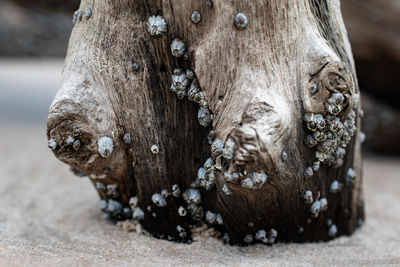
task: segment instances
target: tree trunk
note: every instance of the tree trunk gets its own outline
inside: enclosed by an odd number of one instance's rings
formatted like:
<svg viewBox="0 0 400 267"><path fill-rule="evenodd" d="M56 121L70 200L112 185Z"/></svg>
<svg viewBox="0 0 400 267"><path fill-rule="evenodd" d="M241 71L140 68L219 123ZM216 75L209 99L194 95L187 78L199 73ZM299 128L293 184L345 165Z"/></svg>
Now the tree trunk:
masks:
<svg viewBox="0 0 400 267"><path fill-rule="evenodd" d="M361 181L361 161L359 133L359 92L351 53L340 11L339 1L329 0L264 1L134 1L120 0L90 1L82 0L79 12L75 13L76 23L71 36L61 86L49 111L47 136L56 157L72 166L75 171L89 176L98 190L104 211L111 219L122 219L131 217L130 206L134 216L152 235L166 239L187 242L191 240L190 225L206 222L225 234L224 238L232 244L273 243L277 241L306 241L327 240L338 235L351 234L364 217Z"/></svg>

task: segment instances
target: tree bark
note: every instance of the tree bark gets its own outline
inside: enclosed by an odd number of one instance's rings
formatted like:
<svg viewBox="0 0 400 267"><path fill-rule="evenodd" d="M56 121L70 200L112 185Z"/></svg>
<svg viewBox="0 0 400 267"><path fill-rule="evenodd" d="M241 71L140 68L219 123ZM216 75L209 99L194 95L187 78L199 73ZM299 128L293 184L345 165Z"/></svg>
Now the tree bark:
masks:
<svg viewBox="0 0 400 267"><path fill-rule="evenodd" d="M231 244L272 243L276 241L306 241L327 240L338 235L351 234L364 217L361 181L361 161L359 133L359 93L350 46L347 39L338 1L311 0L307 1L181 1L81 1L80 11L91 9L91 17L78 17L71 36L63 74L63 81L49 112L47 135L56 157L70 165L79 172L89 176L98 190L106 214L114 219L130 218L129 205L146 230L157 237L186 242L191 240L190 225L206 222L225 234L223 238Z"/></svg>

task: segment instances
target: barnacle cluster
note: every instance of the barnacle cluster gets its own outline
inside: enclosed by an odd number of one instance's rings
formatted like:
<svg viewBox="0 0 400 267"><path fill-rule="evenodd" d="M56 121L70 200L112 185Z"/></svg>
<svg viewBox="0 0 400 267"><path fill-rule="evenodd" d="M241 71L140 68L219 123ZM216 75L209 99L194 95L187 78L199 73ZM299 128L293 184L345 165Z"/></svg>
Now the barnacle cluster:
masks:
<svg viewBox="0 0 400 267"><path fill-rule="evenodd" d="M190 214L191 214L191 218L195 221L200 221L203 219L204 215L204 211L203 207L199 205L201 202L201 195L199 190L194 188L188 188L182 195L183 198L187 205L187 208Z"/></svg>
<svg viewBox="0 0 400 267"><path fill-rule="evenodd" d="M303 118L309 133L305 141L310 148L314 147L316 148L315 155L316 160L311 168L306 169L304 175L307 177L312 175L312 171L318 171L320 162L335 167L341 166L346 152L345 148L350 142L356 131L356 112L358 108L358 95L355 95L353 102L353 106L348 113L346 117L343 120L339 115L345 108L349 104L345 97L342 93L335 92L331 94L330 98L325 103L325 107L327 112L325 116L321 114L310 113L306 113Z"/></svg>
<svg viewBox="0 0 400 267"><path fill-rule="evenodd" d="M322 198L313 202L310 208L310 216L313 218L317 218L319 217L319 213L328 209L328 202L326 198Z"/></svg>
<svg viewBox="0 0 400 267"><path fill-rule="evenodd" d="M177 95L178 99L182 99L186 96L188 97L189 101L196 102L200 107L198 111L198 120L201 126L207 127L211 125L212 121L212 116L211 112L208 108L208 104L193 71L188 69L184 71L184 70L178 68L174 68L172 76L172 80L170 90ZM186 54L185 51L185 46L183 42L177 39L174 39L171 45L171 52L174 56L179 57Z"/></svg>
<svg viewBox="0 0 400 267"><path fill-rule="evenodd" d="M118 201L111 199L107 200L101 200L100 205L101 210L105 213L105 217L108 219L113 220L117 220L128 219L132 218L132 212L131 208L127 207L123 207L123 205Z"/></svg>
<svg viewBox="0 0 400 267"><path fill-rule="evenodd" d="M254 235L254 239L262 243L271 245L276 242L275 241L278 235L278 231L272 228L267 232L266 230L262 229L258 230ZM244 238L244 242L249 244L253 242L253 235L251 234L247 234Z"/></svg>

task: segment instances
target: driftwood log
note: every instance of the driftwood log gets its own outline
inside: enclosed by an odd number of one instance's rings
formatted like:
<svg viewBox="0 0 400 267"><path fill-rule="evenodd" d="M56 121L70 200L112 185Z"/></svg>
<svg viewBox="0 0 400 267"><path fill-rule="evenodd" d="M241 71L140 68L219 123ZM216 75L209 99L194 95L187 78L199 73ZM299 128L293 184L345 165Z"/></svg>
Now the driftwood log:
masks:
<svg viewBox="0 0 400 267"><path fill-rule="evenodd" d="M50 108L47 129L49 145L58 159L70 165L77 175L88 175L100 194L102 208L110 219L116 220L133 218L141 223L148 232L157 237L184 242L191 242L191 225L206 223L223 233L224 240L232 244L271 243L278 241L306 241L327 240L339 235L351 234L364 219L361 174L361 161L359 131L359 91L350 47L340 12L340 2L335 0L203 1L138 1L116 0L92 1L82 0L79 10L74 15L74 26L64 67L62 84Z"/></svg>

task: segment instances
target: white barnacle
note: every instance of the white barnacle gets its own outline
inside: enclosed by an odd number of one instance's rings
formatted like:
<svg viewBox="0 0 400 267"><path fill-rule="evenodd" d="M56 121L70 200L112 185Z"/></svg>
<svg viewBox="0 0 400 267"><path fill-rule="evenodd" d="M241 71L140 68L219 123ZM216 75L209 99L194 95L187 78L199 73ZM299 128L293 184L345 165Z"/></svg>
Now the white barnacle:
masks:
<svg viewBox="0 0 400 267"><path fill-rule="evenodd" d="M186 230L181 225L177 225L176 228L177 232L178 230L179 235L181 238L185 238L187 235Z"/></svg>
<svg viewBox="0 0 400 267"><path fill-rule="evenodd" d="M53 150L55 150L57 148L57 144L55 140L54 139L50 139L48 142L48 147L52 149Z"/></svg>
<svg viewBox="0 0 400 267"><path fill-rule="evenodd" d="M361 143L364 143L366 139L366 136L364 132L360 132L359 135L359 139Z"/></svg>
<svg viewBox="0 0 400 267"><path fill-rule="evenodd" d="M210 173L214 171L214 162L212 158L210 158L212 157L208 158L204 164L203 168L204 166L204 169L208 172L206 173Z"/></svg>
<svg viewBox="0 0 400 267"><path fill-rule="evenodd" d="M66 143L68 144L66 145L72 145L75 140L72 136L68 136L67 139Z"/></svg>
<svg viewBox="0 0 400 267"><path fill-rule="evenodd" d="M165 198L167 198L169 195L169 193L167 189L163 189L163 191L162 189L160 193L161 195L162 196Z"/></svg>
<svg viewBox="0 0 400 267"><path fill-rule="evenodd" d="M334 194L338 193L341 189L342 188L342 184L340 183L336 180L334 180L331 184L329 190L329 192Z"/></svg>
<svg viewBox="0 0 400 267"><path fill-rule="evenodd" d="M282 151L281 155L281 159L284 163L286 161L288 156L286 152L284 151Z"/></svg>
<svg viewBox="0 0 400 267"><path fill-rule="evenodd" d="M159 153L159 149L157 145L155 144L153 144L150 149L152 150L150 151L154 154L158 154Z"/></svg>
<svg viewBox="0 0 400 267"><path fill-rule="evenodd" d="M312 86L310 88L310 92L312 95L316 93L318 91L318 87L316 83L317 82L313 82Z"/></svg>
<svg viewBox="0 0 400 267"><path fill-rule="evenodd" d="M228 233L224 233L223 237L222 238L224 243L229 243L230 241L230 237Z"/></svg>
<svg viewBox="0 0 400 267"><path fill-rule="evenodd" d="M91 8L87 7L84 9L84 16L87 20L88 19L91 17L92 13L92 12Z"/></svg>
<svg viewBox="0 0 400 267"><path fill-rule="evenodd" d="M172 77L172 82L176 89L177 90L185 90L187 87L189 83L189 81L186 76L186 74L182 72L183 73L177 74L173 74Z"/></svg>
<svg viewBox="0 0 400 267"><path fill-rule="evenodd" d="M187 210L182 206L181 205L178 209L178 213L180 217L181 215L183 217L187 215Z"/></svg>
<svg viewBox="0 0 400 267"><path fill-rule="evenodd" d="M237 13L234 18L234 25L235 25L237 29L242 30L246 28L248 24L248 20L246 16L242 13Z"/></svg>
<svg viewBox="0 0 400 267"><path fill-rule="evenodd" d="M326 122L324 118L321 114L316 114L314 119L315 121L315 123L318 129L322 131L323 130L324 130L326 126Z"/></svg>
<svg viewBox="0 0 400 267"><path fill-rule="evenodd" d="M188 90L188 97L189 101L193 101L194 102L196 101L196 97L200 92L201 91L197 84L196 80L194 80L191 84Z"/></svg>
<svg viewBox="0 0 400 267"><path fill-rule="evenodd" d="M220 213L217 213L215 222L217 223L215 224L222 225L223 225L223 219Z"/></svg>
<svg viewBox="0 0 400 267"><path fill-rule="evenodd" d="M132 217L137 220L144 220L145 215L143 211L140 207L136 207L133 212L133 216Z"/></svg>
<svg viewBox="0 0 400 267"><path fill-rule="evenodd" d="M320 215L319 214L321 207L320 202L321 201L317 200L311 205L310 209L310 213L312 218L316 218Z"/></svg>
<svg viewBox="0 0 400 267"><path fill-rule="evenodd" d="M304 173L304 177L307 178L312 177L313 175L313 171L312 167L309 167L305 169Z"/></svg>
<svg viewBox="0 0 400 267"><path fill-rule="evenodd" d="M216 222L217 214L212 212L208 210L209 211L206 211L205 217L205 221L210 224L214 224Z"/></svg>
<svg viewBox="0 0 400 267"><path fill-rule="evenodd" d="M160 207L164 207L167 206L167 203L164 197L161 195L157 193L156 193L152 195L152 202L156 205Z"/></svg>
<svg viewBox="0 0 400 267"><path fill-rule="evenodd" d="M99 190L105 190L106 188L105 184L100 182L96 182L96 188Z"/></svg>
<svg viewBox="0 0 400 267"><path fill-rule="evenodd" d="M234 173L230 173L226 172L224 174L224 178L225 178L227 182L235 183L237 182L239 178L239 174L235 172Z"/></svg>
<svg viewBox="0 0 400 267"><path fill-rule="evenodd" d="M278 236L278 231L272 228L268 231L268 243L271 244L275 243L276 239Z"/></svg>
<svg viewBox="0 0 400 267"><path fill-rule="evenodd" d="M354 110L358 109L360 102L360 95L361 94L357 93L353 95L353 108Z"/></svg>
<svg viewBox="0 0 400 267"><path fill-rule="evenodd" d="M134 196L130 198L129 201L129 205L133 211L137 206L138 202L138 200L137 196Z"/></svg>
<svg viewBox="0 0 400 267"><path fill-rule="evenodd" d="M222 192L223 192L227 195L231 195L232 193L228 186L225 184L223 184L222 188Z"/></svg>
<svg viewBox="0 0 400 267"><path fill-rule="evenodd" d="M126 145L127 144L131 143L131 137L130 133L125 133L123 137L123 141Z"/></svg>
<svg viewBox="0 0 400 267"><path fill-rule="evenodd" d="M332 224L329 228L328 232L328 236L331 237L335 237L337 234L338 230L336 225L334 224Z"/></svg>
<svg viewBox="0 0 400 267"><path fill-rule="evenodd" d="M190 188L184 192L182 196L184 200L188 203L199 204L201 202L201 198L200 191L196 189Z"/></svg>
<svg viewBox="0 0 400 267"><path fill-rule="evenodd" d="M208 109L200 108L198 111L198 120L201 126L207 127L211 125L212 121L212 119L210 111Z"/></svg>
<svg viewBox="0 0 400 267"><path fill-rule="evenodd" d="M312 168L315 173L316 172L319 170L320 166L320 161L315 161L314 163L313 161Z"/></svg>
<svg viewBox="0 0 400 267"><path fill-rule="evenodd" d="M77 21L81 21L82 19L82 11L80 10L76 10L73 15L73 17L72 22L74 26Z"/></svg>
<svg viewBox="0 0 400 267"><path fill-rule="evenodd" d="M322 131L317 130L317 132L316 130L313 134L313 138L318 142L321 142L325 140L326 138L325 133Z"/></svg>
<svg viewBox="0 0 400 267"><path fill-rule="evenodd" d="M198 169L197 176L198 181L201 183L206 180L207 176L207 172L206 169L201 167L201 168Z"/></svg>
<svg viewBox="0 0 400 267"><path fill-rule="evenodd" d="M307 190L304 195L303 197L305 201L305 203L309 204L313 203L313 195L311 190Z"/></svg>
<svg viewBox="0 0 400 267"><path fill-rule="evenodd" d="M78 151L80 149L81 143L79 139L78 139L74 141L72 145L72 146L75 151Z"/></svg>
<svg viewBox="0 0 400 267"><path fill-rule="evenodd" d="M233 152L235 144L235 142L230 138L228 138L225 143L224 149L223 150L223 154L222 154L225 159L230 160L231 160L233 156Z"/></svg>
<svg viewBox="0 0 400 267"><path fill-rule="evenodd" d="M334 154L336 158L344 158L345 154L346 154L346 150L344 148L340 147L339 147L335 150Z"/></svg>
<svg viewBox="0 0 400 267"><path fill-rule="evenodd" d="M306 122L306 126L308 130L312 131L316 131L317 129L317 127L315 119L315 114L313 113L307 113L303 116L303 120Z"/></svg>
<svg viewBox="0 0 400 267"><path fill-rule="evenodd" d="M110 137L106 136L104 136L100 138L97 143L98 147L98 152L102 158L108 158L112 153L114 148L113 141Z"/></svg>
<svg viewBox="0 0 400 267"><path fill-rule="evenodd" d="M101 179L105 179L110 171L110 168L105 168L102 170L102 174L99 175L95 178Z"/></svg>
<svg viewBox="0 0 400 267"><path fill-rule="evenodd" d="M257 231L254 236L256 240L261 241L266 240L267 234L267 232L265 230L261 229L262 230Z"/></svg>
<svg viewBox="0 0 400 267"><path fill-rule="evenodd" d="M253 236L252 234L248 234L244 236L243 241L248 244L251 244L253 241Z"/></svg>
<svg viewBox="0 0 400 267"><path fill-rule="evenodd" d="M252 177L253 183L256 188L261 188L261 187L266 181L268 177L267 174L263 173L259 173L256 172L252 173Z"/></svg>
<svg viewBox="0 0 400 267"><path fill-rule="evenodd" d="M177 184L173 184L171 187L171 192L172 196L177 197L179 197L181 193L179 186Z"/></svg>
<svg viewBox="0 0 400 267"><path fill-rule="evenodd" d="M132 68L134 71L138 71L140 67L138 63L137 62L133 62L132 64Z"/></svg>
<svg viewBox="0 0 400 267"><path fill-rule="evenodd" d="M196 24L200 22L201 20L201 13L199 11L195 10L194 10L191 15L191 21Z"/></svg>
<svg viewBox="0 0 400 267"><path fill-rule="evenodd" d="M352 184L353 184L356 178L356 172L351 168L350 167L347 171L346 176L346 183L347 185Z"/></svg>
<svg viewBox="0 0 400 267"><path fill-rule="evenodd" d="M339 93L333 93L329 99L325 102L325 107L328 112L334 115L336 115L340 113L343 107L342 105L344 101L344 97L343 94Z"/></svg>
<svg viewBox="0 0 400 267"><path fill-rule="evenodd" d="M108 199L108 203L106 211L112 214L117 214L121 213L122 209L122 204L118 201L110 199L109 201Z"/></svg>
<svg viewBox="0 0 400 267"><path fill-rule="evenodd" d="M174 57L180 57L184 55L186 49L185 45L183 41L177 38L176 38L172 41L171 46L171 52Z"/></svg>
<svg viewBox="0 0 400 267"><path fill-rule="evenodd" d="M213 7L213 3L212 0L207 0L206 2L206 6L209 8Z"/></svg>
<svg viewBox="0 0 400 267"><path fill-rule="evenodd" d="M245 188L253 189L254 187L253 180L250 178L246 178L241 181L241 186Z"/></svg>
<svg viewBox="0 0 400 267"><path fill-rule="evenodd" d="M116 198L120 195L119 194L117 191L118 185L116 184L108 184L107 186L107 190L106 194L110 197L112 198Z"/></svg>
<svg viewBox="0 0 400 267"><path fill-rule="evenodd" d="M314 139L313 135L307 135L306 140L306 142L307 146L311 148L317 145L319 143Z"/></svg>
<svg viewBox="0 0 400 267"><path fill-rule="evenodd" d="M222 155L224 147L224 145L221 139L217 138L213 141L213 142L211 146L211 153L214 158L218 157L218 156Z"/></svg>
<svg viewBox="0 0 400 267"><path fill-rule="evenodd" d="M147 23L148 29L151 35L161 35L166 32L167 32L167 24L163 17L161 16L150 16L148 19Z"/></svg>
<svg viewBox="0 0 400 267"><path fill-rule="evenodd" d="M108 204L109 203L105 200L101 200L100 203L100 208L102 211L106 211Z"/></svg>
<svg viewBox="0 0 400 267"><path fill-rule="evenodd" d="M193 71L188 69L186 69L186 76L189 80L193 80L195 76Z"/></svg>
<svg viewBox="0 0 400 267"><path fill-rule="evenodd" d="M326 198L322 198L319 200L320 204L320 211L326 211L328 208L328 202Z"/></svg>

